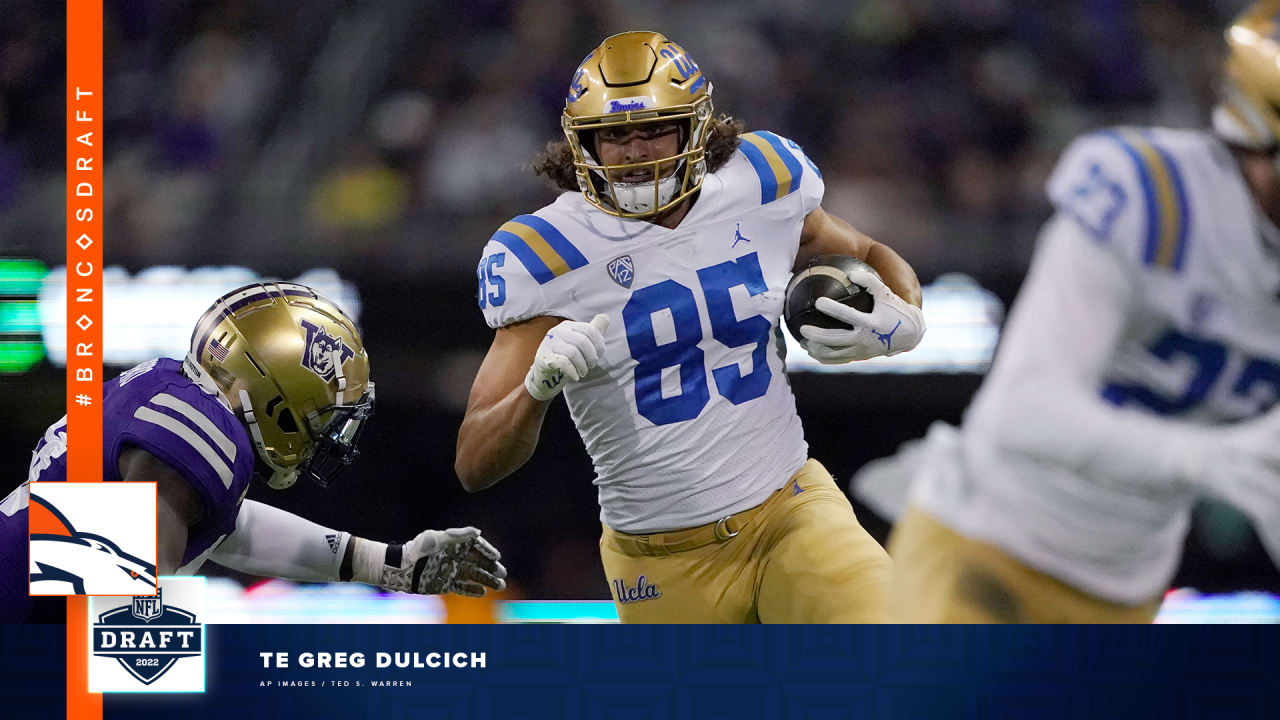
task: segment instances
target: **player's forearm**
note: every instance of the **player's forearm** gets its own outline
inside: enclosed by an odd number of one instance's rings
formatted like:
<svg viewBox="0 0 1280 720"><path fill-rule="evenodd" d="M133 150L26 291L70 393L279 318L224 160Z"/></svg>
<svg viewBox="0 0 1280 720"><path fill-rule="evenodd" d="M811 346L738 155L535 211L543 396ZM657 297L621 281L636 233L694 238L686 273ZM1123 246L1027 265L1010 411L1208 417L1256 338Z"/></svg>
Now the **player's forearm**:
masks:
<svg viewBox="0 0 1280 720"><path fill-rule="evenodd" d="M993 416L998 425L995 434L1004 450L1062 467L1097 481L1165 487L1180 483L1188 484L1198 480L1188 476L1194 466L1189 460L1205 443L1213 441L1212 430L1181 421L1162 418L1130 408L1115 407L1080 388L1069 389L1058 383L1036 383L1028 382L1001 403L1002 411Z"/></svg>
<svg viewBox="0 0 1280 720"><path fill-rule="evenodd" d="M490 487L522 466L532 455L537 445L541 427L549 402L535 400L521 383L498 402L487 407L470 407L459 431L456 451L455 470L464 488L471 492L476 492Z"/></svg>
<svg viewBox="0 0 1280 720"><path fill-rule="evenodd" d="M806 217L795 264L796 269L803 267L811 258L825 254L838 254L854 257L862 260L875 269L888 288L905 301L917 307L922 307L922 295L919 281L912 267L899 255L889 247L870 238L842 219L819 208Z"/></svg>
<svg viewBox="0 0 1280 720"><path fill-rule="evenodd" d="M885 284L899 297L918 308L922 307L922 290L917 276L913 268L899 255L889 247L881 243L873 241L864 261L879 273Z"/></svg>
<svg viewBox="0 0 1280 720"><path fill-rule="evenodd" d="M256 576L273 577L305 582L334 582L340 580L340 567L349 544L357 540L346 533L327 528L283 510L250 500L245 500L240 508L236 529L221 542L210 556L210 560L226 567Z"/></svg>

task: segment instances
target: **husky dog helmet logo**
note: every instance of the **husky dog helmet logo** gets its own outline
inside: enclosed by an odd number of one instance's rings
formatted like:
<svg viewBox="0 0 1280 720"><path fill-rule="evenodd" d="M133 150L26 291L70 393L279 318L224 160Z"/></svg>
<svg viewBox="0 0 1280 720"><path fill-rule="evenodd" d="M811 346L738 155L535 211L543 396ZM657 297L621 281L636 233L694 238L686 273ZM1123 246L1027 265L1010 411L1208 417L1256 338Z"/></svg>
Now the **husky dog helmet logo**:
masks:
<svg viewBox="0 0 1280 720"><path fill-rule="evenodd" d="M346 345L341 338L331 336L321 327L303 319L299 324L306 330L307 336L301 364L326 381L332 380L335 374L335 352L338 356L336 361L340 366L354 355L354 350Z"/></svg>
<svg viewBox="0 0 1280 720"><path fill-rule="evenodd" d="M30 582L32 594L92 594L96 592L119 594L122 587L129 587L132 592L148 592L156 587L156 566L126 552L115 542L98 534L77 531L69 519L48 500L33 491L30 495L29 511L31 566ZM61 587L61 591L49 591L49 587Z"/></svg>
<svg viewBox="0 0 1280 720"><path fill-rule="evenodd" d="M634 278L634 263L628 254L615 259L608 263L607 270L610 277L618 284L622 287L629 289Z"/></svg>
<svg viewBox="0 0 1280 720"><path fill-rule="evenodd" d="M163 605L162 590L158 588L155 597L134 597L130 606L123 606L101 613L93 626L93 655L114 658L132 675L143 683L149 685L163 675L181 658L201 655L202 649L202 634L195 615L183 609Z"/></svg>

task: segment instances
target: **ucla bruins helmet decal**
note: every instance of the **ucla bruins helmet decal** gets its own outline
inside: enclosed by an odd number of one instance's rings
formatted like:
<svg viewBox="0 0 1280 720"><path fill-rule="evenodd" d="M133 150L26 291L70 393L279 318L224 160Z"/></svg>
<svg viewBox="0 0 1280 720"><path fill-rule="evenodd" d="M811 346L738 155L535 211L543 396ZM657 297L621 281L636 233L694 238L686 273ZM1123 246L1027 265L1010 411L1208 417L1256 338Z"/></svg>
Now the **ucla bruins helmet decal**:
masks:
<svg viewBox="0 0 1280 720"><path fill-rule="evenodd" d="M642 218L666 211L698 190L707 172L705 152L712 109L710 82L686 51L657 32L636 31L609 37L581 62L571 81L561 124L572 152L579 186L587 200L602 211L619 217ZM595 158L594 131L607 127L683 121L681 150L672 157L620 165L604 165ZM640 169L652 170L649 182L621 182L622 174Z"/></svg>
<svg viewBox="0 0 1280 720"><path fill-rule="evenodd" d="M307 286L288 283L258 283L235 290L214 302L197 323L184 367L189 376L208 390L218 392L247 425L269 486L279 489L292 485L301 474L325 485L358 457L357 440L373 410L374 384L370 381L368 357L356 328L336 305Z"/></svg>
<svg viewBox="0 0 1280 720"><path fill-rule="evenodd" d="M1258 150L1274 150L1280 142L1280 0L1263 0L1252 5L1233 22L1226 32L1228 51L1220 101L1213 111L1213 126L1218 135L1235 144Z"/></svg>

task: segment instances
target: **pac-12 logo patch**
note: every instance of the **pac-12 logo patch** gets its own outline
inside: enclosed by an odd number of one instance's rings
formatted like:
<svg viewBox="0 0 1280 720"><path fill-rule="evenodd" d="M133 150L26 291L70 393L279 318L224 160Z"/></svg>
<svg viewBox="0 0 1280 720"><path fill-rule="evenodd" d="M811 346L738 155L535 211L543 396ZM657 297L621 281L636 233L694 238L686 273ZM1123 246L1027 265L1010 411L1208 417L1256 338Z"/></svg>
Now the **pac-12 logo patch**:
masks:
<svg viewBox="0 0 1280 720"><path fill-rule="evenodd" d="M307 336L301 364L326 381L332 380L335 374L335 353L337 356L337 364L342 365L354 355L354 350L346 345L341 338L331 336L323 328L302 319L301 327L305 329Z"/></svg>
<svg viewBox="0 0 1280 720"><path fill-rule="evenodd" d="M204 691L204 628L201 618L204 612L204 579L199 577L164 577L155 596L126 598L95 597L91 599L92 634L89 681L90 692L175 692Z"/></svg>
<svg viewBox="0 0 1280 720"><path fill-rule="evenodd" d="M91 483L35 482L29 484L28 524L30 547L30 595L153 595L156 591L156 483Z"/></svg>
<svg viewBox="0 0 1280 720"><path fill-rule="evenodd" d="M608 263L607 270L610 277L618 284L622 287L629 289L634 279L634 263L628 254L615 259Z"/></svg>

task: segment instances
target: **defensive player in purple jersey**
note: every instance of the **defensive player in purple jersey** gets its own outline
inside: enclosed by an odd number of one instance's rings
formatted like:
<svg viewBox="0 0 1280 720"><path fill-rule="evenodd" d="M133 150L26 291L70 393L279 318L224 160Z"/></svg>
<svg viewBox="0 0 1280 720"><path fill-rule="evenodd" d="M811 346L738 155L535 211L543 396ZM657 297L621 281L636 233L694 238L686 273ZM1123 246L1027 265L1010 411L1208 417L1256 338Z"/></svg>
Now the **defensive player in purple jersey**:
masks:
<svg viewBox="0 0 1280 720"><path fill-rule="evenodd" d="M333 303L306 286L282 283L248 285L217 300L196 325L186 360L159 358L142 363L104 385L104 481L152 481L157 482L158 574L195 574L206 559L249 574L312 582L355 581L401 592L482 596L487 588L503 590L506 572L495 549L473 528L425 531L405 544L389 544L352 536L244 497L255 473L276 489L289 488L301 475L325 485L358 457L357 441L375 403L367 355L353 323ZM42 619L26 588L41 570L29 566L27 551L27 511L30 481L66 481L66 417L49 428L34 451L27 481L0 504L0 622Z"/></svg>

